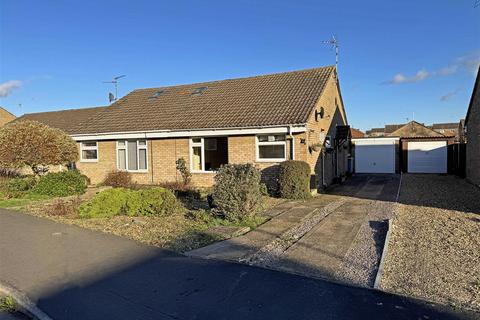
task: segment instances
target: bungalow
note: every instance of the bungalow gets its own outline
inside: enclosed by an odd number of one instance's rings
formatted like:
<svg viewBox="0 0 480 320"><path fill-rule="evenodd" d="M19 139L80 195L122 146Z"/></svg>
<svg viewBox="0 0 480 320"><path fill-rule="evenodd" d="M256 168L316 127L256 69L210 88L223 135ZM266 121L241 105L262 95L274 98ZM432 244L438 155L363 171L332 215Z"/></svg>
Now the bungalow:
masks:
<svg viewBox="0 0 480 320"><path fill-rule="evenodd" d="M224 163L253 163L262 171L265 182L273 182L278 163L289 159L302 160L310 164L313 187L323 188L345 174L347 165L349 131L335 66L304 70L252 77L174 86L134 90L108 107L102 107L29 114L22 116L19 120L35 120L64 130L78 142L80 157L76 167L90 178L93 184L101 183L109 171L120 170L131 172L135 181L142 184L151 184L179 180L180 176L175 165L177 159L184 157L192 173L192 183L198 186L212 186L216 170Z"/></svg>
<svg viewBox="0 0 480 320"><path fill-rule="evenodd" d="M473 91L465 120L466 136L466 178L474 184L480 186L480 66L479 68Z"/></svg>

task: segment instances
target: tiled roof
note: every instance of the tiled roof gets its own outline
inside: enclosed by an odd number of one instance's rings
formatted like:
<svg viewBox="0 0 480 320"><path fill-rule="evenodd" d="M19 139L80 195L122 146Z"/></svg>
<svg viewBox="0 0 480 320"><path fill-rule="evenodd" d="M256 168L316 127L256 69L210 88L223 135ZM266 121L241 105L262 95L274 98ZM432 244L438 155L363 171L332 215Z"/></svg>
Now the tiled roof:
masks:
<svg viewBox="0 0 480 320"><path fill-rule="evenodd" d="M350 128L351 133L351 137L354 138L361 138L365 137L365 133L363 133L363 132L359 130L354 128Z"/></svg>
<svg viewBox="0 0 480 320"><path fill-rule="evenodd" d="M89 108L65 110L48 112L35 113L25 114L15 120L16 121L28 120L40 122L52 127L60 129L66 132L66 133L73 134L80 131L79 127L87 125L90 119L100 112L106 109L108 107L92 107L94 108Z"/></svg>
<svg viewBox="0 0 480 320"><path fill-rule="evenodd" d="M457 123L436 123L432 124L431 128L435 130L440 129L458 129L459 125L458 121Z"/></svg>
<svg viewBox="0 0 480 320"><path fill-rule="evenodd" d="M107 108L98 113L86 123L75 128L75 133L82 134L139 131L168 130L179 130L257 127L306 123L327 82L335 71L334 65L320 68L252 77L175 86L144 89L135 90Z"/></svg>
<svg viewBox="0 0 480 320"><path fill-rule="evenodd" d="M404 138L415 137L446 137L444 135L424 126L424 125L419 123L415 121L411 121L388 135L392 136L396 136Z"/></svg>

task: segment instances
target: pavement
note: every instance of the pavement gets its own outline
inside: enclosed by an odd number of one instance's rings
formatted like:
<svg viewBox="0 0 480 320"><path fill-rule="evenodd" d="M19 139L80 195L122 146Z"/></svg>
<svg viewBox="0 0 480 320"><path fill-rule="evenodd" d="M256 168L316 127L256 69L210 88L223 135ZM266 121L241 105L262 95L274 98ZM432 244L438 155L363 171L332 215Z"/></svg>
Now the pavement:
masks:
<svg viewBox="0 0 480 320"><path fill-rule="evenodd" d="M312 277L336 280L342 280L336 274L345 263L348 250L352 247L358 232L363 224L369 224L367 217L372 208L373 201L380 200L389 204L382 209L392 211L399 184L399 175L383 175L357 175L342 185L334 187L329 193L320 195L306 202L288 202L281 206L274 208L275 212L269 214L273 218L253 231L239 237L230 239L188 252L187 255L202 258L241 262ZM284 248L279 249L274 246L284 238L295 239ZM272 260L269 251L282 251ZM385 239L386 227L384 233L380 238ZM290 231L299 229L300 233ZM259 254L267 256L258 258ZM315 223L309 223L316 218Z"/></svg>
<svg viewBox="0 0 480 320"><path fill-rule="evenodd" d="M22 292L41 309L53 319L117 319L334 319L474 319L478 314L377 291L340 285L320 280L229 262L191 258L115 236L57 223L18 212L0 209L0 283L14 288Z"/></svg>

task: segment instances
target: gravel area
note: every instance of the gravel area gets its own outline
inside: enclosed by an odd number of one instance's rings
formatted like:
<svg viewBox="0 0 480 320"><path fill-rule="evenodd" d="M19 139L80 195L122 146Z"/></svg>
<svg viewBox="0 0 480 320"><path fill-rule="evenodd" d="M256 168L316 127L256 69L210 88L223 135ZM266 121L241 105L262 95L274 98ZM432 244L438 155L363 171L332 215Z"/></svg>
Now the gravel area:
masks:
<svg viewBox="0 0 480 320"><path fill-rule="evenodd" d="M480 190L455 176L433 175L404 175L399 202L401 203L395 215L384 272L380 284L382 289L446 304L480 311Z"/></svg>
<svg viewBox="0 0 480 320"><path fill-rule="evenodd" d="M388 228L388 224L387 220L391 218L396 203L383 201L366 201L365 206L371 210L364 220L351 247L347 253L341 266L335 275L335 278L341 281L365 287L373 287L380 261Z"/></svg>

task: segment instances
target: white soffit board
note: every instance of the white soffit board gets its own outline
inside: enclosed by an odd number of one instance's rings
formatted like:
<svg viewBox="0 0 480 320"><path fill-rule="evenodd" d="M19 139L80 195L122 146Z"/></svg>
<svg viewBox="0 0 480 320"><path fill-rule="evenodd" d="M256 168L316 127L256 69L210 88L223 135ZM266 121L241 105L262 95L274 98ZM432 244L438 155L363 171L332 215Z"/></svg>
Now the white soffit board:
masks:
<svg viewBox="0 0 480 320"><path fill-rule="evenodd" d="M355 172L360 173L395 173L396 153L396 144L399 139L397 138L371 138L369 139L362 139L354 140L355 148Z"/></svg>
<svg viewBox="0 0 480 320"><path fill-rule="evenodd" d="M447 141L408 141L408 172L413 173L447 173Z"/></svg>

